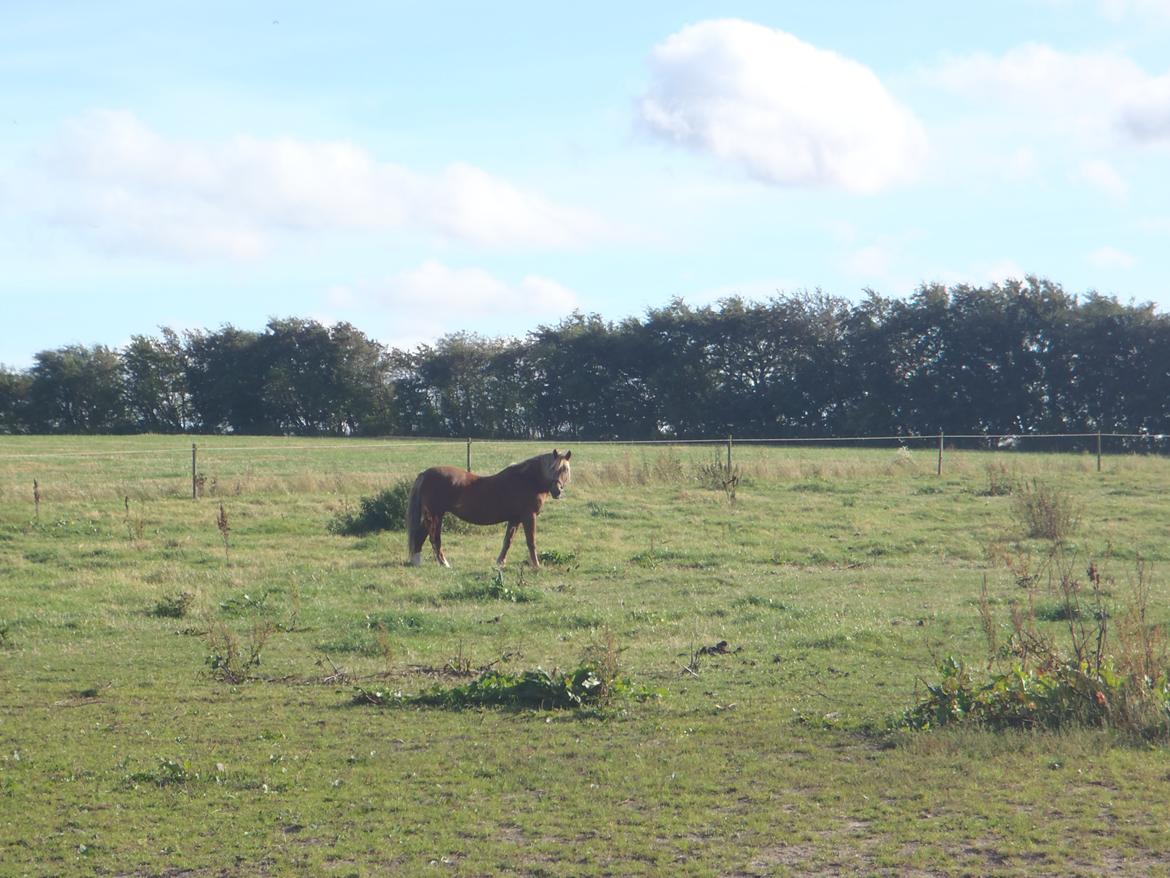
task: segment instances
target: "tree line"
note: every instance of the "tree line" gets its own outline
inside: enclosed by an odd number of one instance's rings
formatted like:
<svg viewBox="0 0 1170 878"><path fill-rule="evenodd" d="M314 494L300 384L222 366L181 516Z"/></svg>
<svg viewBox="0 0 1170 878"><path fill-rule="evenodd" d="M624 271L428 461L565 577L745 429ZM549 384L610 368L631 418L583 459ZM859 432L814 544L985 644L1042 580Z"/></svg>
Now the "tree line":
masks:
<svg viewBox="0 0 1170 878"><path fill-rule="evenodd" d="M582 312L518 338L486 338L462 331L409 350L388 348L346 322L329 326L303 319L272 319L260 333L234 327L133 337L124 348L72 345L38 353L27 371L0 367L0 433L220 433L310 435L401 435L518 438L624 439L928 434L955 433L1167 432L1170 412L1170 319L1149 304L1126 304L1096 293L1072 296L1052 281L1031 278L986 286L926 284L905 300L868 291L856 302L818 292L779 295L761 302L731 296L712 306L693 307L679 300L616 323Z"/></svg>

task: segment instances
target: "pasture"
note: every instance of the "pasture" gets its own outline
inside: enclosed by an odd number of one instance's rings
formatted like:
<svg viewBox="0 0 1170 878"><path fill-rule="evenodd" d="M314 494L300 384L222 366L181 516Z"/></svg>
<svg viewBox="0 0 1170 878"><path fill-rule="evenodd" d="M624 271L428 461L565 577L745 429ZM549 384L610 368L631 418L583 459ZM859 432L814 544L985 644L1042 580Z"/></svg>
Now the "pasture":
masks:
<svg viewBox="0 0 1170 878"><path fill-rule="evenodd" d="M1041 557L1048 544L1025 534L1009 494L988 489L998 478L1058 484L1075 503L1078 521L1065 551L1108 569L1115 601L1124 602L1138 556L1152 562L1152 613L1165 622L1169 462L1157 457L1106 456L1101 474L1090 456L949 452L940 478L934 450L736 447L741 477L734 501L701 477L721 448L572 445L573 479L563 499L546 503L536 535L546 566L533 572L515 552L501 578L492 573L503 527L447 530L443 545L453 569L407 567L403 532L345 538L326 525L366 496L434 464L464 464L465 444L199 437L203 497L190 498L190 439L150 437L0 437L0 873L7 875L934 875L1150 875L1170 871L1170 773L1165 746L1142 745L1105 731L997 732L966 728L913 732L892 728L948 654L986 662L980 591L1003 625L1022 588L1004 560ZM571 669L599 651L614 660L635 693L579 710L452 708L355 702L356 689L407 694L466 682L477 669ZM475 443L473 468L487 473L550 448L540 444ZM239 681L215 673L228 642L260 658Z"/></svg>

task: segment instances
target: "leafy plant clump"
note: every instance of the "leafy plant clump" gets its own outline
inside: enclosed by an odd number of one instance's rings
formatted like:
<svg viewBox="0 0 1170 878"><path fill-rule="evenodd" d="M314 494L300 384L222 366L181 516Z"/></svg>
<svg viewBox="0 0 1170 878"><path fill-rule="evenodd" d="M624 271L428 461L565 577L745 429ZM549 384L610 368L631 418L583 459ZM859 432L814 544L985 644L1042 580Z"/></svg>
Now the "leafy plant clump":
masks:
<svg viewBox="0 0 1170 878"><path fill-rule="evenodd" d="M195 599L195 595L184 591L163 597L151 611L151 615L163 618L182 618L187 615Z"/></svg>
<svg viewBox="0 0 1170 878"><path fill-rule="evenodd" d="M362 497L359 502L359 508L356 513L347 510L337 514L326 526L330 533L346 536L358 536L385 530L400 531L405 529L407 510L412 484L409 480L402 480L373 496Z"/></svg>
<svg viewBox="0 0 1170 878"><path fill-rule="evenodd" d="M492 574L490 579L481 579L473 583L468 583L442 593L441 597L452 600L495 600L516 603L526 603L541 599L541 592L537 589L525 587L524 576L524 569L520 567L516 585L510 585L506 582L504 570L498 567Z"/></svg>
<svg viewBox="0 0 1170 878"><path fill-rule="evenodd" d="M1027 608L1013 607L1009 640L1000 648L985 592L980 608L991 654L987 679L979 682L966 663L952 656L940 663L941 681L926 684L927 696L902 715L901 725L914 729L928 729L969 721L995 730L1082 727L1108 728L1143 740L1170 740L1170 661L1165 626L1152 624L1147 619L1150 585L1145 566L1139 561L1133 590L1134 605L1114 620L1103 604L1108 590L1096 563L1090 563L1083 578L1072 573L1068 562L1057 562L1053 587L1059 591L1067 642L1062 646L1041 626L1030 594Z"/></svg>
<svg viewBox="0 0 1170 878"><path fill-rule="evenodd" d="M601 704L615 694L629 690L629 682L619 679L605 680L594 665L583 665L568 673L552 672L539 668L514 674L492 669L487 670L476 679L464 685L449 687L437 686L412 696L395 693L371 692L360 688L354 702L361 703L415 705L455 709L482 707L497 707L543 709L565 709Z"/></svg>
<svg viewBox="0 0 1170 878"><path fill-rule="evenodd" d="M1027 668L1015 663L1009 670L992 674L986 683L977 683L969 668L962 661L950 656L940 665L941 681L927 685L928 696L904 715L904 725L916 729L928 729L960 722L973 722L995 730L1080 727L1118 728L1133 731L1146 738L1165 738L1170 730L1170 686L1164 676L1155 681L1137 681L1108 664L1096 670L1067 660L1047 668Z"/></svg>

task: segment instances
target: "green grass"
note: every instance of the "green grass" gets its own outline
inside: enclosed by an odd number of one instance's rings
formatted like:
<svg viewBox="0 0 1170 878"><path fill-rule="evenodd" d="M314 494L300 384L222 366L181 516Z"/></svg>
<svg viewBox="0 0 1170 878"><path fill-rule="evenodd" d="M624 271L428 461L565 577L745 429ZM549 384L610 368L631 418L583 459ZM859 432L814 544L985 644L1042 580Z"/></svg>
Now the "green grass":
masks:
<svg viewBox="0 0 1170 878"><path fill-rule="evenodd" d="M940 479L933 451L735 447L742 478L735 505L695 479L711 449L573 445L574 478L564 499L548 503L536 536L546 569L524 570L515 551L501 578L492 571L503 528L471 528L444 538L453 569L406 567L402 533L342 538L326 528L339 512L434 463L464 464L465 444L198 437L204 497L190 499L190 441L179 437L0 437L0 875L259 874L783 875L788 874L1054 875L1157 874L1170 843L1165 749L1138 746L1104 732L889 731L948 653L979 663L987 655L977 608L982 584L1001 611L1022 592L997 557L1044 550L1014 515L1011 495L988 495L987 463L1003 460L1023 477L1062 485L1081 511L1065 550L1106 558L1120 601L1135 556L1153 561L1155 621L1164 622L1170 593L1158 573L1170 550L1164 535L1170 464L1158 458L1108 457L1101 475L1090 457L948 452ZM622 677L650 699L616 696L603 706L563 710L354 705L355 686L410 695L464 686L485 667L516 677L539 668L569 672L612 637ZM248 681L231 686L209 672L209 633L224 626L246 651L257 631L270 631ZM475 443L472 464L484 472L547 449L542 444ZM215 522L221 502L231 523L228 553ZM734 652L694 657L723 639ZM37 521L31 489L35 477L42 495Z"/></svg>

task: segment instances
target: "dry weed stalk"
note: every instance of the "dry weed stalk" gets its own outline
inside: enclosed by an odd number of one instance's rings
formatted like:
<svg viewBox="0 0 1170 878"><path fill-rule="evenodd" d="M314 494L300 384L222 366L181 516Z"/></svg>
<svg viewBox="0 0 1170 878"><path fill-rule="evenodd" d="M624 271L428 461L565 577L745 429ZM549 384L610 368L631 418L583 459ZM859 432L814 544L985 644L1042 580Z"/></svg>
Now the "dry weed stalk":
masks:
<svg viewBox="0 0 1170 878"><path fill-rule="evenodd" d="M222 539L224 545L225 555L225 561L229 560L229 541L230 527L227 515L224 506L220 502L219 511L216 520L216 524Z"/></svg>

